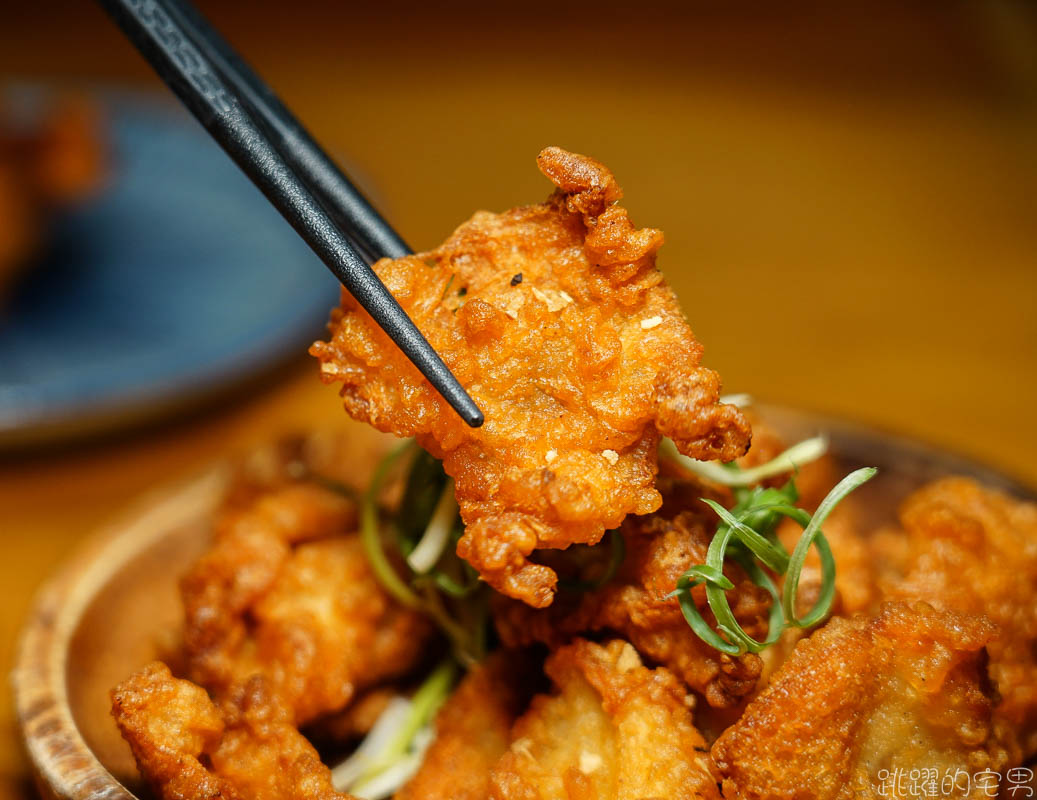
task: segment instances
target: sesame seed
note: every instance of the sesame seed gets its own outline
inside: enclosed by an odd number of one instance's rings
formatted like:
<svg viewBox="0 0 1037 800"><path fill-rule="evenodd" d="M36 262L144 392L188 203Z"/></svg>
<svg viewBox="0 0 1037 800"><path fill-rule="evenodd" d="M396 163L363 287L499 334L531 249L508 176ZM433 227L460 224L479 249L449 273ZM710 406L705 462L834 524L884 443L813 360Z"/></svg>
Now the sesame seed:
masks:
<svg viewBox="0 0 1037 800"><path fill-rule="evenodd" d="M550 463L554 461L557 456L557 451L553 449L547 451L545 455L545 462Z"/></svg>
<svg viewBox="0 0 1037 800"><path fill-rule="evenodd" d="M562 291L551 289L542 290L534 286L532 290L535 297L546 305L549 311L554 312L560 310L572 302L572 298L566 293Z"/></svg>
<svg viewBox="0 0 1037 800"><path fill-rule="evenodd" d="M654 316L650 318L642 319L640 323L640 327L645 330L651 329L661 324L663 320L661 316Z"/></svg>
<svg viewBox="0 0 1037 800"><path fill-rule="evenodd" d="M583 750L579 757L579 769L584 774L591 774L600 768L604 762L602 758L599 754Z"/></svg>

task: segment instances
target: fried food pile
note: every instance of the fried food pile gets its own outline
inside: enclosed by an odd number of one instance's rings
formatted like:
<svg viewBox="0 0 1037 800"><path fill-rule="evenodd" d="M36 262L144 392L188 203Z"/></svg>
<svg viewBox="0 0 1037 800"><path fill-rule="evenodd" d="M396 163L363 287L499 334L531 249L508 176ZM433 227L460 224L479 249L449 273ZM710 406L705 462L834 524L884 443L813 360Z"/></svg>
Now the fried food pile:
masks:
<svg viewBox="0 0 1037 800"><path fill-rule="evenodd" d="M664 513L628 519L622 529L627 545L626 559L615 578L599 590L580 593L564 592L549 609L537 610L507 598L496 599L496 627L504 644L521 647L538 641L554 648L576 636L611 631L623 635L641 654L678 675L689 688L701 694L712 707L729 708L754 689L763 667L759 656L748 652L737 657L723 654L692 635L676 601L666 596L674 589L681 574L691 566L705 562L706 551L716 526L704 504L701 509L685 509L669 520ZM763 589L753 583L737 565L729 565L725 575L735 583L733 612L744 629L759 639L766 633L770 597ZM706 605L704 586L695 591L696 604L711 623L716 623Z"/></svg>
<svg viewBox="0 0 1037 800"><path fill-rule="evenodd" d="M835 617L815 631L797 632L765 653L766 670L754 653L731 658L709 648L684 625L671 591L681 572L701 558L716 523L688 502L692 495L722 497L724 490L672 472L660 484L667 501L658 513L625 521L626 557L612 579L587 590L564 588L552 608L537 610L498 594L490 605L502 645L466 674L438 712L418 769L394 795L398 800L607 800L688 797L773 800L911 797L919 784L895 777L914 775L953 787L952 797L987 797L1035 753L1033 739L1037 509L964 479L945 479L923 487L903 502L899 522L872 533L852 509L830 529L832 548L868 590L836 603ZM346 746L366 731L394 693L406 693L438 641L429 621L384 593L356 544L356 507L346 494L309 475L283 469L264 483L235 488L213 524L213 544L182 581L186 618L182 646L170 657L178 676L158 662L144 668L113 691L114 717L147 779L162 798L348 798L301 729L325 744L330 736ZM732 607L744 627L759 636L767 604L761 590L731 565ZM567 577L575 564L593 572L604 554L601 547L559 554L554 566Z"/></svg>
<svg viewBox="0 0 1037 800"><path fill-rule="evenodd" d="M332 342L315 345L325 378L341 381L348 410L382 430L416 437L444 466L423 453L404 468L393 454L370 470L353 435L320 446L278 446L239 474L213 520L211 545L181 582L185 621L178 646L112 691L114 717L145 778L163 800L339 798L422 800L859 800L1012 796L1037 748L1037 508L961 477L939 480L903 494L903 475L845 499L821 526L838 569L833 577L816 542L798 572L758 565L745 538L703 574L726 530L720 516L749 498L770 498L752 513L786 509L759 538L792 551L813 511L844 474L832 456L791 472L787 464L736 483L656 448L665 434L688 456L736 461L731 471L763 466L788 446L762 419L751 451L746 416L717 402L718 380L698 364L700 350L652 263L661 235L631 228L609 171L590 159L549 148L539 163L559 189L545 204L475 217L434 252L377 265L378 271L488 414L484 430L467 429L349 299L335 316ZM785 624L763 648L784 590L800 616L831 589L830 609L815 627ZM707 644L696 624L722 635L723 608L713 604L717 586L750 644ZM454 478L463 526L439 519L441 507L457 516L444 470ZM419 569L410 556L431 542L441 549Z"/></svg>
<svg viewBox="0 0 1037 800"><path fill-rule="evenodd" d="M181 581L186 620L182 636L187 676L220 699L234 695L256 675L266 675L269 692L277 695L296 723L303 724L345 707L359 689L405 674L418 663L433 631L427 620L415 612L392 603L376 580L356 533L356 504L323 486L305 482L289 482L224 513L216 520L212 547Z"/></svg>
<svg viewBox="0 0 1037 800"><path fill-rule="evenodd" d="M750 442L750 426L738 409L718 402L720 383L717 374L699 365L702 351L654 261L663 240L661 231L635 228L618 202L622 193L611 172L593 159L550 147L538 156L539 169L559 188L545 203L494 214L480 211L435 250L374 265L377 273L481 408L487 420L479 430L467 427L348 293L333 315L330 340L313 345L325 382L339 383L347 412L383 431L416 438L452 475L466 531L457 550L495 590L538 608L552 603L558 578L551 568L530 558L534 550L598 542L605 531L619 526L628 514L648 514L661 504L655 481L659 434L672 438L682 453L698 459L730 461L744 454Z"/></svg>

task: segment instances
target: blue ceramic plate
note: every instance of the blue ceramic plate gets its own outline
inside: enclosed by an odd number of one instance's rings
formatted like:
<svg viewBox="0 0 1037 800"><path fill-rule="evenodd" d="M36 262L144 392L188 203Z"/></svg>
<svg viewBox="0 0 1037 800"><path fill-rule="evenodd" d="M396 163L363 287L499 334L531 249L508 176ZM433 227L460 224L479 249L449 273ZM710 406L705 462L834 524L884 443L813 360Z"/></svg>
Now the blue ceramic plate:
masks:
<svg viewBox="0 0 1037 800"><path fill-rule="evenodd" d="M322 330L329 310L338 300L338 284L297 235L191 118L170 103L146 95L101 95L111 164L109 183L90 204L55 221L46 254L0 311L0 446L19 445L117 427L168 414L259 376L278 362L301 353Z"/></svg>

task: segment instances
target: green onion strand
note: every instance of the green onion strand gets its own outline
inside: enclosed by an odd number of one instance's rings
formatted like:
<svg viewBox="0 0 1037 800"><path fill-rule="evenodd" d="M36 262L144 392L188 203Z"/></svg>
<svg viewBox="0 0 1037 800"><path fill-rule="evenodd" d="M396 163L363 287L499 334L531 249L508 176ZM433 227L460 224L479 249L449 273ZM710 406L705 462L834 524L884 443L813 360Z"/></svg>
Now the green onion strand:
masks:
<svg viewBox="0 0 1037 800"><path fill-rule="evenodd" d="M447 544L458 515L458 505L454 496L454 483L452 479L448 479L422 537L407 557L408 566L418 574L428 573L440 559Z"/></svg>
<svg viewBox="0 0 1037 800"><path fill-rule="evenodd" d="M411 440L396 448L385 457L376 468L370 485L361 502L361 521L360 532L362 545L376 578L390 595L406 606L412 608L419 608L422 604L420 599L399 576L389 560L383 548L377 501L378 495L391 470L400 458L415 447L415 443Z"/></svg>
<svg viewBox="0 0 1037 800"><path fill-rule="evenodd" d="M820 621L828 612L834 597L835 581L835 562L829 545L821 530L822 525L836 505L851 492L874 477L878 471L874 468L863 468L850 473L837 484L819 505L817 510L809 520L790 558L782 599L785 617L790 625L797 627L810 627ZM822 578L820 597L812 610L802 618L796 617L795 608L801 572L811 545L816 545L821 562Z"/></svg>
<svg viewBox="0 0 1037 800"><path fill-rule="evenodd" d="M859 469L844 478L830 492L813 515L793 504L799 499L793 479L780 488L750 487L762 477L790 470L806 456L818 457L827 445L822 436L789 448L780 457L755 470L742 470L735 464L695 464L696 474L732 487L736 503L730 510L710 499L702 498L720 520L706 553L705 563L692 566L680 576L668 598L677 598L682 614L694 633L709 645L729 655L757 653L775 643L787 627L810 628L827 618L834 601L836 569L834 555L821 527L831 512L847 495L877 474L874 468ZM766 639L756 640L741 627L732 610L726 594L736 586L722 571L727 561L738 564L753 583L766 591L771 598ZM811 546L817 549L821 568L820 591L812 608L801 617L796 614L796 601L801 573ZM786 516L804 529L790 556L776 536L777 525ZM692 589L703 584L706 601L716 622L715 629L706 622L693 598ZM671 443L664 442L664 452L677 452ZM785 577L780 591L772 576ZM682 464L689 460L677 454Z"/></svg>
<svg viewBox="0 0 1037 800"><path fill-rule="evenodd" d="M609 530L607 534L609 541L610 554L608 564L600 577L589 580L579 580L559 579L559 586L567 591L580 592L595 591L611 581L617 573L625 558L626 552L626 544L624 538L619 530Z"/></svg>
<svg viewBox="0 0 1037 800"><path fill-rule="evenodd" d="M734 516L721 505L710 499L703 499L703 502L710 506L746 547L755 554L760 561L779 574L784 573L788 565L789 557L780 544L772 542Z"/></svg>
<svg viewBox="0 0 1037 800"><path fill-rule="evenodd" d="M791 447L767 463L746 469L741 469L734 465L698 461L680 453L670 438L663 439L660 445L661 454L702 478L723 485L733 487L747 487L774 476L792 472L824 455L828 447L828 439L822 435L802 441Z"/></svg>

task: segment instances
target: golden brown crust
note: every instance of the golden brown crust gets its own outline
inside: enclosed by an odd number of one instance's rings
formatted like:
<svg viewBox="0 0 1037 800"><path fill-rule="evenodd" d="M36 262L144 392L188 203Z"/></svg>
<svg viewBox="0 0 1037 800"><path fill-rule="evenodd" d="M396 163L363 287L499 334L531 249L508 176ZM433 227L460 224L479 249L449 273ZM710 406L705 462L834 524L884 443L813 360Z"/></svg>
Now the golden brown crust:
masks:
<svg viewBox="0 0 1037 800"><path fill-rule="evenodd" d="M217 521L213 546L181 581L186 616L184 638L188 676L221 699L244 685L254 675L263 673L282 704L292 710L299 725L346 706L356 690L405 673L417 663L431 630L425 618L392 602L375 579L354 529L355 509L350 500L314 484L299 483L277 488L227 512Z"/></svg>
<svg viewBox="0 0 1037 800"><path fill-rule="evenodd" d="M882 587L893 598L920 598L937 607L988 616L998 627L998 637L987 646L990 656L989 672L1002 699L995 712L1005 730L1015 764L1037 753L1037 555L1037 505L1019 502L965 478L951 478L932 483L906 499L900 514L907 546L900 556L904 565L904 575Z"/></svg>
<svg viewBox="0 0 1037 800"><path fill-rule="evenodd" d="M609 169L594 159L569 152L553 146L544 149L537 157L537 165L541 172L556 185L569 210L591 218L598 217L606 208L622 198L623 192Z"/></svg>
<svg viewBox="0 0 1037 800"><path fill-rule="evenodd" d="M165 800L223 797L233 798L237 795L201 763L199 757L214 750L222 738L225 726L222 717L203 689L190 682L174 679L166 665L156 662L144 667L112 691L113 715L124 739L128 742L142 774Z"/></svg>
<svg viewBox="0 0 1037 800"><path fill-rule="evenodd" d="M215 798L230 800L350 800L350 796L332 790L330 772L321 762L315 750L293 726L290 711L281 707L258 676L243 686L237 696L218 709L199 686L173 677L166 666L158 662L148 665L112 691L113 715L123 736L130 745L142 773L163 800L197 800Z"/></svg>
<svg viewBox="0 0 1037 800"><path fill-rule="evenodd" d="M517 652L500 650L491 655L486 662L472 669L440 710L435 723L436 737L427 751L419 771L395 796L395 800L485 800L491 792L490 772L509 746L511 726L529 699L528 681L529 659Z"/></svg>
<svg viewBox="0 0 1037 800"><path fill-rule="evenodd" d="M688 699L679 681L665 669L649 670L643 666L636 652L628 643L616 640L603 646L579 639L550 656L544 668L558 689L555 694L538 696L513 728L510 748L493 769L491 796L496 800L634 800L638 798L720 798L707 766L705 742L693 725Z"/></svg>
<svg viewBox="0 0 1037 800"><path fill-rule="evenodd" d="M385 431L418 438L454 478L458 500L467 529L457 549L496 590L540 608L551 603L557 582L553 570L529 560L532 550L595 542L628 514L647 514L661 502L654 485L659 433L672 437L684 453L696 458L732 460L745 452L751 435L747 421L735 407L718 404L719 379L699 364L702 350L653 261L663 238L659 231L633 229L625 210L613 204L620 192L610 172L592 159L551 148L540 154L540 167L560 188L547 202L494 215L480 211L434 251L374 265L376 271L487 415L481 429L468 429L348 294L332 316L331 339L311 347L326 382L340 382L348 413Z"/></svg>
<svg viewBox="0 0 1037 800"><path fill-rule="evenodd" d="M876 618L837 618L801 642L761 695L750 703L741 719L721 735L710 751L726 796L752 800L845 800L897 795L886 783L894 770L936 769L940 777L960 769L970 775L1005 766L1007 755L995 738L992 722L993 695L986 680L984 647L994 635L994 626L984 618L937 611L924 604L889 603Z"/></svg>
<svg viewBox="0 0 1037 800"><path fill-rule="evenodd" d="M537 641L556 647L579 634L608 630L624 635L645 658L666 667L715 707L730 707L754 688L763 665L754 653L730 658L701 641L689 628L675 599L666 597L676 586L677 579L692 565L705 563L706 552L716 527L704 514L681 512L671 521L656 515L628 520L623 529L627 545L626 559L615 578L600 589L578 594L562 593L551 609L536 610L501 597L494 603L495 621L502 640L515 647ZM736 617L750 635L762 639L766 634L770 597L735 565L728 565L724 572L735 584L737 590L727 593ZM703 587L692 590L697 607L711 625L715 623L706 601Z"/></svg>

